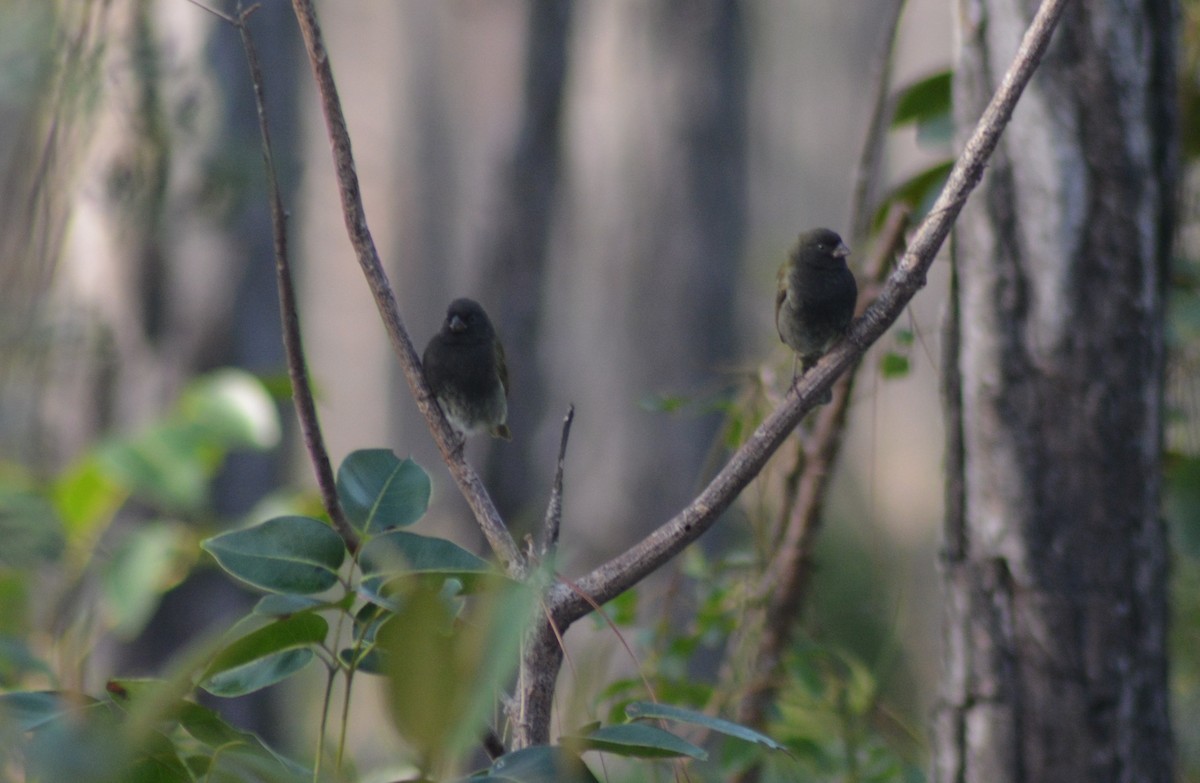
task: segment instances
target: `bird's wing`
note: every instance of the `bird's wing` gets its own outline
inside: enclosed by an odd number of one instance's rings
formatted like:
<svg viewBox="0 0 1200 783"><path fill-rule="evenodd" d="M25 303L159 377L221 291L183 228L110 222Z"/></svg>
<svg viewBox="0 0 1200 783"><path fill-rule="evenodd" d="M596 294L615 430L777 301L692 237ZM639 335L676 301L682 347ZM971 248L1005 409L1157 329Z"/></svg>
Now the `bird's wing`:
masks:
<svg viewBox="0 0 1200 783"><path fill-rule="evenodd" d="M777 325L778 323L779 313L787 294L787 283L786 279L787 269L786 263L780 267L777 276L777 290L775 300L775 319Z"/></svg>
<svg viewBox="0 0 1200 783"><path fill-rule="evenodd" d="M506 399L508 398L509 390L509 382L504 349L499 339L497 338L493 340L493 351L497 374L503 388Z"/></svg>

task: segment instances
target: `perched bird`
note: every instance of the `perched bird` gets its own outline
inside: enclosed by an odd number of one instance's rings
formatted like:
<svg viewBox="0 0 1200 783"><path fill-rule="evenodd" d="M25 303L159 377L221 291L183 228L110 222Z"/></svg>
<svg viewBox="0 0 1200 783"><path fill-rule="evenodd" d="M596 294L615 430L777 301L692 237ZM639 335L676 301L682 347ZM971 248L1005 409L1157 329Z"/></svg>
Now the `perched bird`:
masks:
<svg viewBox="0 0 1200 783"><path fill-rule="evenodd" d="M850 251L837 233L828 229L815 229L801 234L787 261L779 268L776 301L776 324L781 340L799 355L802 373L810 369L817 361L847 329L852 319L857 299L857 283L845 260ZM820 403L831 402L832 393L828 391ZM793 384L797 377L794 369Z"/></svg>
<svg viewBox="0 0 1200 783"><path fill-rule="evenodd" d="M451 425L465 437L484 430L495 437L511 440L511 434L506 424L507 411L508 381L504 352L492 324L483 308L476 301L460 297L451 303L441 330L431 338L423 354L423 367L426 381Z"/></svg>

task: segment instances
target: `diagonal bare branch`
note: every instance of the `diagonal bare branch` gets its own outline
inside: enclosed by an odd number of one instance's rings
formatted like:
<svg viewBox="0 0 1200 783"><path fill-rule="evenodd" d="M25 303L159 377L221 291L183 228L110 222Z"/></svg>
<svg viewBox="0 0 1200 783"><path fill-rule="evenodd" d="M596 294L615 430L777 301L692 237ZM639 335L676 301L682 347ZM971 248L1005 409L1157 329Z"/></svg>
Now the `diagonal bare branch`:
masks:
<svg viewBox="0 0 1200 783"><path fill-rule="evenodd" d="M394 291L384 269L367 223L352 152L350 139L327 52L311 0L293 0L293 6L308 53L329 135L342 208L350 240L418 408L424 417L452 476L469 505L489 544L511 575L521 577L526 571L524 560L478 475L465 460L459 439L449 425L425 382L416 350L402 320Z"/></svg>
<svg viewBox="0 0 1200 783"><path fill-rule="evenodd" d="M1045 52L1055 26L1069 0L1044 0L1027 32L1010 67L953 168L947 182L932 209L916 231L908 249L873 304L852 325L848 335L790 389L783 403L771 413L722 469L691 503L637 544L577 580L578 586L600 604L612 599L654 571L711 527L751 480L819 398L899 317L907 304L925 284L927 272L971 191L978 183L1019 98ZM590 611L587 603L568 591L558 590L555 617L564 626Z"/></svg>

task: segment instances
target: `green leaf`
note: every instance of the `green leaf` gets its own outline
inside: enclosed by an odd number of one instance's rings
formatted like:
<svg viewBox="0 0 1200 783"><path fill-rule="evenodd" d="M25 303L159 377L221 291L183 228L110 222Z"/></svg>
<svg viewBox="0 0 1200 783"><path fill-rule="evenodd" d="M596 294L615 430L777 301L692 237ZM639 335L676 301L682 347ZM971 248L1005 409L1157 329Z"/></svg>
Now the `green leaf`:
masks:
<svg viewBox="0 0 1200 783"><path fill-rule="evenodd" d="M239 369L225 368L202 377L193 382L184 393L179 406L182 416L205 430L205 438L228 448L243 448L266 449L278 444L280 436L280 423L276 407L264 384L252 374Z"/></svg>
<svg viewBox="0 0 1200 783"><path fill-rule="evenodd" d="M456 783L600 783L578 756L560 747L544 746L534 746L513 752L496 759L488 771L487 775L462 779Z"/></svg>
<svg viewBox="0 0 1200 783"><path fill-rule="evenodd" d="M1170 525L1175 543L1180 551L1192 557L1200 556L1200 457L1169 453L1164 462L1165 489L1164 498L1164 514Z"/></svg>
<svg viewBox="0 0 1200 783"><path fill-rule="evenodd" d="M917 220L926 214L945 184L953 165L953 160L946 160L918 173L894 187L877 210L873 220L880 225L886 214L891 203L901 203L909 205L913 210L913 221Z"/></svg>
<svg viewBox="0 0 1200 783"><path fill-rule="evenodd" d="M898 127L908 123L926 121L941 116L949 116L952 106L952 76L951 71L945 70L933 74L915 82L904 88L896 96L892 122L892 127Z"/></svg>
<svg viewBox="0 0 1200 783"><path fill-rule="evenodd" d="M4 542L0 549L0 566L17 569L33 569L58 558L64 549L63 527L49 500L34 492L0 488L0 541Z"/></svg>
<svg viewBox="0 0 1200 783"><path fill-rule="evenodd" d="M676 735L654 726L637 723L604 726L582 736L564 737L561 741L564 745L576 750L597 750L623 756L646 758L671 758L685 756L700 760L707 760L708 754L702 749Z"/></svg>
<svg viewBox="0 0 1200 783"><path fill-rule="evenodd" d="M197 514L206 504L208 480L214 467L212 457L198 454L194 434L176 424L161 423L134 439L112 438L100 444L95 453L100 468L120 485L129 489L132 493L168 510Z"/></svg>
<svg viewBox="0 0 1200 783"><path fill-rule="evenodd" d="M366 594L382 595L386 585L399 578L427 575L461 580L464 591L470 591L478 586L481 579L504 579L503 575L497 571L486 561L445 539L424 536L404 531L394 530L369 540L361 549L360 560L363 575L362 588Z"/></svg>
<svg viewBox="0 0 1200 783"><path fill-rule="evenodd" d="M892 352L887 352L880 358L880 371L885 379L894 379L907 376L910 369L910 363L908 357L904 355Z"/></svg>
<svg viewBox="0 0 1200 783"><path fill-rule="evenodd" d="M427 509L431 492L431 484L427 473L411 459L400 460L388 449L367 449L353 452L341 464L337 477L337 493L347 515L356 528L364 532L375 533L410 525L422 517Z"/></svg>
<svg viewBox="0 0 1200 783"><path fill-rule="evenodd" d="M775 750L786 750L783 745L760 733L744 726L725 720L709 716L702 713L670 705L639 701L626 705L626 716L632 720L651 719L663 719L699 725L722 734L762 745Z"/></svg>
<svg viewBox="0 0 1200 783"><path fill-rule="evenodd" d="M353 648L345 648L339 651L339 659L348 669L353 665L357 671L379 675L387 673L384 652L373 646L357 650Z"/></svg>
<svg viewBox="0 0 1200 783"><path fill-rule="evenodd" d="M419 585L405 596L394 617L379 628L376 645L384 652L383 664L388 677L389 713L397 729L416 750L419 757L435 765L438 760L455 758L463 749L475 743L489 711L495 689L507 681L516 665L523 631L532 613L534 595L526 586L513 584L506 589L483 593L471 601L466 612L458 622L443 596L429 585Z"/></svg>
<svg viewBox="0 0 1200 783"><path fill-rule="evenodd" d="M210 748L219 749L221 753L205 758L206 763L200 769L200 780L225 780L304 781L310 783L313 779L312 771L274 752L253 734L236 728L226 722L214 710L192 702L185 702L179 716L179 725L197 741Z"/></svg>
<svg viewBox="0 0 1200 783"><path fill-rule="evenodd" d="M53 683L55 676L53 670L33 652L27 639L14 635L0 635L0 689L13 688L29 674L41 675Z"/></svg>
<svg viewBox="0 0 1200 783"><path fill-rule="evenodd" d="M202 675L200 686L217 696L233 696L249 693L275 683L303 668L313 657L312 647L323 643L328 632L328 622L318 614L303 613L279 620L256 630L234 641L218 653Z"/></svg>
<svg viewBox="0 0 1200 783"><path fill-rule="evenodd" d="M954 125L952 115L952 84L951 71L946 70L931 75L912 84L900 91L897 96L891 126L897 128L915 122L918 145L929 147L947 147L953 139Z"/></svg>
<svg viewBox="0 0 1200 783"><path fill-rule="evenodd" d="M0 694L0 725L12 722L22 731L30 731L46 725L65 715L76 712L83 707L97 704L98 700L79 694L66 694L50 691L20 691Z"/></svg>
<svg viewBox="0 0 1200 783"><path fill-rule="evenodd" d="M338 571L346 554L344 542L328 525L309 517L287 516L276 518L256 526L223 534L203 541L201 545L231 575L255 587L272 592L307 594L322 592L336 584Z"/></svg>
<svg viewBox="0 0 1200 783"><path fill-rule="evenodd" d="M188 553L185 548L186 533L178 526L170 523L160 522L146 525L131 532L120 541L110 562L106 563L101 574L101 583L114 634L121 638L130 640L141 631L166 591L177 583L186 570L179 566ZM187 549L194 553L194 542Z"/></svg>
<svg viewBox="0 0 1200 783"><path fill-rule="evenodd" d="M261 598L255 605L252 612L258 615L273 617L284 617L319 608L331 608L335 605L330 602L308 596L291 594L269 594Z"/></svg>
<svg viewBox="0 0 1200 783"><path fill-rule="evenodd" d="M51 493L52 501L71 538L89 540L95 531L105 528L129 495L128 489L115 480L94 455L89 455L69 467L52 486Z"/></svg>

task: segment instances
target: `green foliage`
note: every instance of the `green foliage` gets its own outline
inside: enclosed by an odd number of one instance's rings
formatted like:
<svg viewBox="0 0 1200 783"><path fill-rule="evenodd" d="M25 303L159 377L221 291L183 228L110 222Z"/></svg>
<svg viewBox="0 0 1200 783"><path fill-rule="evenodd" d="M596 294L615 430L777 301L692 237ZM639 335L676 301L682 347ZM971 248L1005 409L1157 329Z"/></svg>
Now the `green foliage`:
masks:
<svg viewBox="0 0 1200 783"><path fill-rule="evenodd" d="M201 546L212 555L226 572L254 587L273 592L304 595L322 592L334 586L338 579L338 570L346 557L345 547L340 537L327 525L316 519L298 516L288 516L273 519L253 527L220 535L202 542Z"/></svg>
<svg viewBox="0 0 1200 783"><path fill-rule="evenodd" d="M918 141L929 146L948 146L952 138L953 127L951 93L952 74L948 69L930 75L903 88L896 96L892 120L892 128L913 124L917 127Z"/></svg>
<svg viewBox="0 0 1200 783"><path fill-rule="evenodd" d="M236 729L190 698L196 687L220 697L240 696L282 682L319 660L330 678L343 677L347 700L357 673L383 676L389 716L427 776L454 771L484 730L495 692L513 676L525 627L538 606L534 589L511 581L484 560L449 541L398 529L418 521L428 507L429 477L418 466L385 450L373 449L350 454L339 470L338 491L363 539L353 554L327 523L312 516L287 515L209 538L199 543L230 576L267 594L226 634L181 663L173 681L113 681L101 697L57 691L14 691L0 697L0 749L20 760L30 780L128 781L253 780L269 781L324 780L330 773L323 753L311 769L278 755L258 738ZM503 756L470 780L539 781L596 781L581 756L596 752L643 759L679 758L706 759L707 752L664 728L643 722L648 718L664 718L770 744L766 738L702 714L650 704L634 705L613 725L588 727L552 747L529 748ZM139 628L157 593L147 587L166 578L182 543L174 526L154 522L122 540L106 583L122 621L113 627ZM114 475L102 459L72 472L57 485L68 488L75 529L94 536L100 518L120 506L112 500L146 477L123 463ZM39 667L22 646L0 645L0 671L11 681ZM245 439L245 431L225 421L217 437ZM331 773L342 780L343 726ZM202 428L183 428L192 444L203 443ZM120 444L121 454L139 454L144 443ZM193 449L206 456L200 472L212 471L212 450ZM193 398L190 410L212 412L216 407ZM151 427L156 444L173 426ZM45 515L50 505L30 505ZM150 494L162 500L172 493Z"/></svg>
<svg viewBox="0 0 1200 783"><path fill-rule="evenodd" d="M430 496L430 483L425 472L410 459L397 462L390 451L383 449L368 449L354 452L342 463L337 476L337 491L345 512L359 531L375 534L397 527L406 527L417 521L427 510Z"/></svg>

